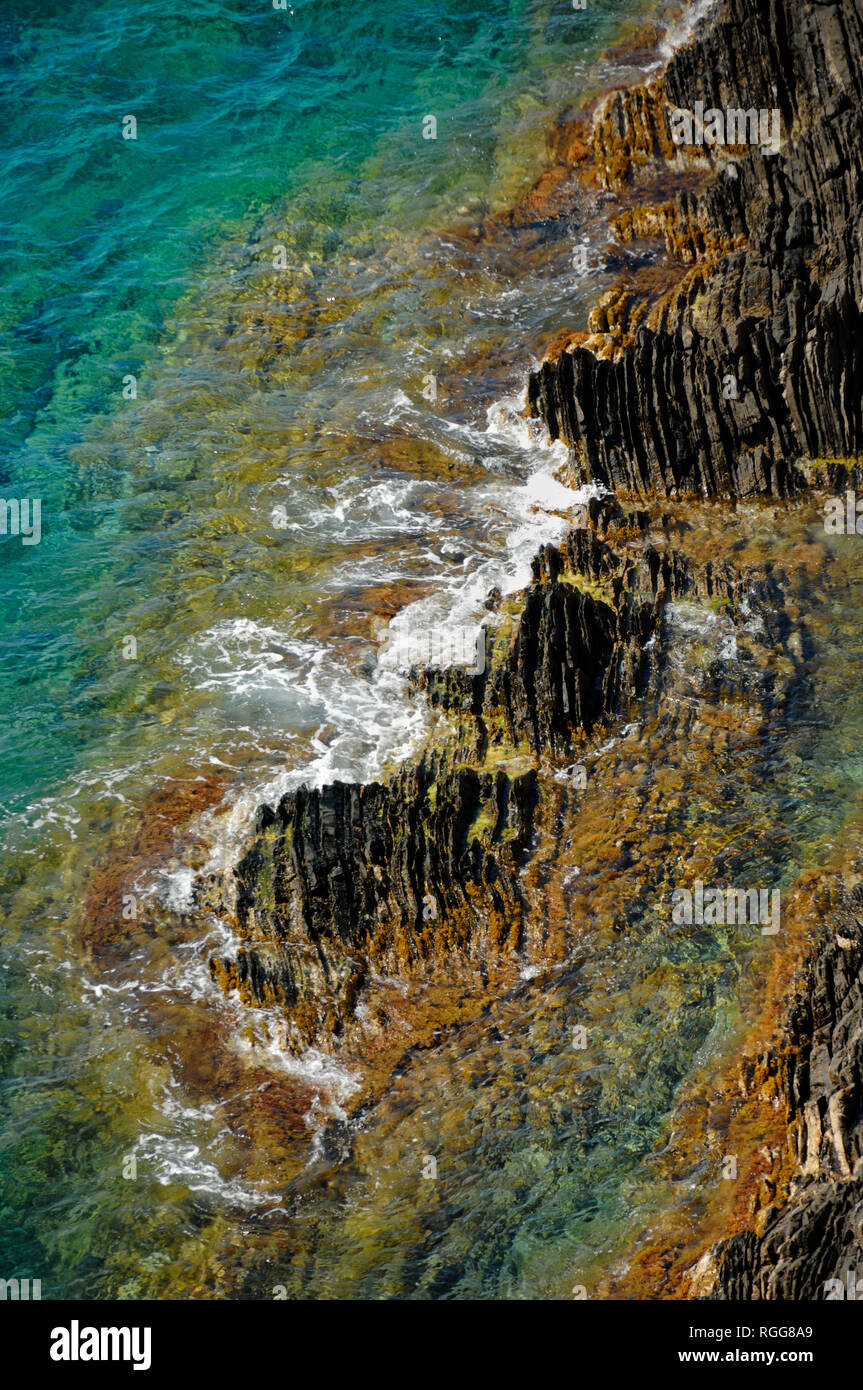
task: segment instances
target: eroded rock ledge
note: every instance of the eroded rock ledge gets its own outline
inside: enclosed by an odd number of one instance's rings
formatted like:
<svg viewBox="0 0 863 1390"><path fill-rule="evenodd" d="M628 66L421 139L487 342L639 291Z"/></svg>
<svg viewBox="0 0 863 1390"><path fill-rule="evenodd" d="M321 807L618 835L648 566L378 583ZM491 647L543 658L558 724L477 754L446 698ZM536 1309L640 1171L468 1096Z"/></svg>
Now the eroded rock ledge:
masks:
<svg viewBox="0 0 863 1390"><path fill-rule="evenodd" d="M545 362L529 381L530 408L572 448L573 459L587 479L649 495L783 495L799 486L799 461L854 456L861 448L863 385L863 245L860 234L863 187L863 19L856 0L826 3L797 0L721 0L714 19L690 46L675 54L662 78L648 87L616 94L595 114L591 170L603 188L628 195L616 225L621 239L650 235L664 240L670 261L679 267L678 282L651 306L637 286L618 293L592 318L593 338ZM780 110L783 145L775 156L756 147L676 146L671 139L670 109L694 109L698 100L706 107Z"/></svg>
<svg viewBox="0 0 863 1390"><path fill-rule="evenodd" d="M201 897L240 935L239 950L211 961L214 978L250 1005L275 1005L286 1024L283 1045L297 1052L317 1044L353 1061L394 1067L405 1050L427 1044L443 1028L477 1015L497 992L515 984L526 966L567 958L582 927L581 916L564 914L560 933L549 931L545 884L565 827L574 827L587 793L577 771L649 690L668 692L671 710L688 709L689 684L681 705L674 683L684 679L668 659L667 603L683 603L749 652L739 668L707 655L697 676L707 696L741 698L755 727L781 728L790 695L807 683L805 642L785 613L784 577L770 566L735 566L722 559L697 559L682 549L678 523L623 509L610 499L592 501L582 526L536 556L532 583L523 595L491 607L484 673L424 670L416 678L447 723L423 755L384 783L331 785L287 794L275 809L260 809L252 846L226 880L214 880Z"/></svg>
<svg viewBox="0 0 863 1390"><path fill-rule="evenodd" d="M644 692L662 649L663 613L668 600L690 596L723 605L732 619L761 599L767 624L773 626L778 585L769 574L693 559L673 549L644 541L648 516L594 500L585 527L571 532L561 550L546 546L535 561L533 584L510 608L498 611L487 636L487 665L481 676L455 670L416 673L430 700L449 716L449 734L385 784L335 784L316 790L299 789L258 814L254 843L228 880L211 884L208 901L231 920L244 943L236 956L212 961L214 977L252 1004L280 1004L289 1020L288 1045L298 1048L336 1041L351 1055L363 1057L375 1028L392 1026L392 981L440 984L451 1008L478 1007L495 965L515 970L539 925L531 914L522 879L544 815L542 779L586 749L588 738ZM772 675L762 689L765 712L778 701ZM422 1009L440 1024L453 1018L424 999Z"/></svg>

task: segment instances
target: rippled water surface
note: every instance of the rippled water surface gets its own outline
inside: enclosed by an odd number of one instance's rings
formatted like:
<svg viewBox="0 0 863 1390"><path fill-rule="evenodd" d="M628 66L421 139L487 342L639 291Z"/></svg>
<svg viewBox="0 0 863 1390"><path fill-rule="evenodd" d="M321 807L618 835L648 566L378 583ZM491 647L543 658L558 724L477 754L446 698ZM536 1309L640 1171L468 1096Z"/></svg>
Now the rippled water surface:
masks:
<svg viewBox="0 0 863 1390"><path fill-rule="evenodd" d="M104 961L93 925L112 893L184 904L196 869L231 857L257 803L301 781L374 775L420 742L428 721L388 652L401 625L473 621L490 587L519 588L539 543L563 533L574 495L554 474L560 459L520 418L524 373L544 342L563 327L578 328L610 276L580 205L555 224L506 215L543 167L552 120L593 91L640 76L632 57L597 58L659 7L592 0L584 13L548 0L484 0L484 4L296 3L283 13L260 1L9 3L0 16L3 163L0 391L4 495L42 498L42 543L2 537L0 736L2 834L0 1274L43 1278L43 1296L268 1295L272 1284L322 1296L537 1296L565 1292L592 1250L611 1252L640 1197L632 1188L680 1082L738 975L737 951L701 942L682 973L699 999L690 1036L664 1049L645 1086L633 1083L625 1139L613 1101L628 1071L615 1063L610 1091L551 1045L583 1008L610 1008L639 972L659 972L663 947L649 932L501 1002L496 1019L448 1042L414 1083L403 1078L359 1132L349 1165L329 1146L359 1079L327 1057L287 1058L209 985L205 929L170 940L129 932L125 953ZM860 576L846 554L820 620L818 661L836 670L813 720L812 768L796 771L787 810L810 848L781 856L786 875L816 858L858 797L858 708L841 687ZM410 1148L439 1154L442 1180L417 1192ZM643 1047L647 1024L633 1017L621 1054ZM589 273L573 269L573 243L589 243ZM588 1087L591 1104L563 1105L560 1094ZM125 116L137 118L137 140L121 138ZM426 116L436 117L437 139L422 138ZM715 788L720 819L734 805Z"/></svg>

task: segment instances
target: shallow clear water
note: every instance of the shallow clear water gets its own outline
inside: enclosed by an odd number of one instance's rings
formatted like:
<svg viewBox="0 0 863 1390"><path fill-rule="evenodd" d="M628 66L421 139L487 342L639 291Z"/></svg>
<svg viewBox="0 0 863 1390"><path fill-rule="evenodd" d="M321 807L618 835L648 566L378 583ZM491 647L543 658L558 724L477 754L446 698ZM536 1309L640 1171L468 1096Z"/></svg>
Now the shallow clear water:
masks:
<svg viewBox="0 0 863 1390"><path fill-rule="evenodd" d="M325 1058L290 1059L250 1046L247 1021L208 984L203 926L185 941L131 936L121 961L88 954L87 926L113 891L183 903L193 868L231 856L258 801L302 780L373 775L420 740L427 720L387 653L388 623L470 622L491 585L517 588L539 543L562 532L572 496L551 476L558 458L520 420L521 388L529 362L561 327L578 328L609 278L579 207L560 223L474 230L525 192L543 164L552 119L587 93L638 74L597 54L657 8L591 0L586 13L546 0L408 6L295 3L290 13L253 3L27 5L21 0L0 15L3 160L0 396L3 495L43 499L41 544L1 537L2 944L0 1273L43 1278L43 1297L256 1292L266 1263L304 1248L305 1184L321 1259L304 1277L317 1293L536 1294L564 1287L549 1252L549 1216L520 1232L519 1205L548 1200L548 1128L537 1150L507 1064L495 1084L507 1094L505 1177L487 1189L473 1097L495 1057L481 1031L444 1049L438 1067L455 1071L431 1105L470 1170L443 1221L448 1273L437 1286L403 1225L414 1191L383 1190L360 1225L369 1255L352 1258L351 1183L366 1184L403 1144L398 1092L330 1192L323 1130L357 1082ZM856 798L858 713L836 680L818 772L793 805L817 855ZM555 1208L571 1260L585 1263L575 1207L600 1210L607 1249L627 1211L626 1160L614 1133L604 1162ZM648 1151L691 1051L645 1097L636 1156ZM511 1005L528 1035L579 989L563 980ZM467 1254L489 1191L500 1210L485 1273L471 1274ZM836 630L826 623L822 651L844 646L856 612L849 580ZM572 269L572 244L586 236L592 249L588 276ZM830 799L830 739L848 744ZM137 116L137 140L121 139L126 115ZM438 139L422 139L431 113Z"/></svg>
<svg viewBox="0 0 863 1390"><path fill-rule="evenodd" d="M2 213L7 269L0 294L8 347L2 376L4 485L10 494L42 498L42 540L38 548L4 541L3 804L14 817L44 793L53 817L74 817L58 786L77 775L151 775L163 755L193 757L320 724L327 698L303 687L333 603L373 583L439 578L462 564L463 529L480 530L461 486L474 454L473 479L490 484L509 454L475 435L485 405L523 377L525 346L545 320L557 328L561 291L581 305L577 277L538 298L515 257L539 235L510 236L494 257L448 234L454 225L507 202L541 166L550 111L589 82L592 58L619 18L610 4L578 18L547 5L440 6L420 14L394 6L300 5L284 15L262 5L122 6L85 3L32 13L23 4L4 11L6 177ZM427 372L445 378L478 357L468 397L439 419L421 395ZM536 275L566 263L571 228L561 228L562 244L536 253ZM279 638L291 648L271 678L265 650ZM438 113L438 139L423 140L421 123L431 104ZM138 121L136 141L121 139L122 119L132 112ZM137 661L123 660L127 635L137 639ZM137 399L122 397L128 374L137 378ZM273 270L275 246L284 246L285 270Z"/></svg>

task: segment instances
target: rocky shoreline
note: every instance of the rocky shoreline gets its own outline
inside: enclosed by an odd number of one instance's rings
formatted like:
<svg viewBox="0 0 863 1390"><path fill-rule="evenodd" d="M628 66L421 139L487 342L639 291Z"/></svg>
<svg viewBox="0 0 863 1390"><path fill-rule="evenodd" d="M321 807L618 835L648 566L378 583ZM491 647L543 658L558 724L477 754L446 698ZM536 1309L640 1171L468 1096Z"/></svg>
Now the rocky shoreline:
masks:
<svg viewBox="0 0 863 1390"><path fill-rule="evenodd" d="M713 13L655 82L607 97L591 118L564 124L553 136L557 163L585 190L620 204L612 224L621 244L635 248L620 283L592 312L588 333L564 331L528 384L528 409L569 446L572 479L613 489L616 499L593 500L562 546L538 554L531 586L513 600L491 595L484 670L414 671L417 693L440 712L440 729L421 757L383 782L298 790L258 814L252 844L234 870L200 886L197 907L222 917L240 937L239 949L211 961L213 978L248 1004L279 1009L289 1051L318 1046L365 1068L360 1105L380 1094L402 1059L479 1013L528 972L571 957L590 915L562 893L563 846L602 834L583 773L649 695L686 727L669 631L670 606L687 605L747 656L733 678L716 652L708 652L697 676L722 725L724 704L779 744L794 740L794 704L808 685L806 621L789 577L759 557L745 563L712 535L739 501L793 499L815 488L857 487L863 432L863 158L863 13L854 2L720 0ZM743 1183L723 1236L695 1252L670 1230L643 1247L605 1293L612 1297L823 1298L825 1283L863 1259L863 934L860 889L826 891L824 915L801 926L785 1015L730 1082L724 1125L729 1132L752 1098L770 1092L770 1136L755 1192ZM781 112L781 149L674 144L669 112L703 106L773 108ZM659 899L674 882L667 852L685 834L683 817L668 810L656 844L617 839L606 891L633 865L641 897ZM602 919L616 933L633 923L606 905ZM647 243L663 245L665 263L635 253ZM766 1146L755 1120L752 1148Z"/></svg>
<svg viewBox="0 0 863 1390"><path fill-rule="evenodd" d="M710 182L676 191L669 200L626 207L615 223L620 237L663 234L669 257L682 268L679 284L653 303L633 285L609 294L594 313L590 340L569 347L530 378L530 408L570 445L582 477L650 497L785 495L822 480L836 491L858 484L863 386L861 379L861 124L863 16L855 4L744 4L729 0L654 85L612 97L594 119L592 156L601 187L614 191L652 188L669 169L708 164ZM716 1246L702 1261L690 1291L715 1298L824 1298L832 1278L834 1298L863 1259L863 1002L861 998L859 890L854 886L830 912L798 976L793 1003L782 1028L740 1084L744 1094L773 1076L785 1113L785 1135L748 1213L753 1225ZM680 148L669 139L668 107L693 109L698 101L713 107L774 106L782 113L782 155L717 147Z"/></svg>
<svg viewBox="0 0 863 1390"><path fill-rule="evenodd" d="M529 402L554 437L570 443L586 478L652 497L783 495L800 484L799 461L855 457L861 449L863 377L859 340L861 288L860 209L860 15L857 6L831 3L754 4L728 0L692 44L675 54L662 78L644 88L615 94L594 114L587 160L600 188L620 196L621 210L613 222L620 240L662 236L678 282L656 297L642 291L638 277L607 294L592 316L590 337L548 361L530 378ZM781 115L781 153L759 147L672 143L669 112L700 104L718 109L775 109Z"/></svg>

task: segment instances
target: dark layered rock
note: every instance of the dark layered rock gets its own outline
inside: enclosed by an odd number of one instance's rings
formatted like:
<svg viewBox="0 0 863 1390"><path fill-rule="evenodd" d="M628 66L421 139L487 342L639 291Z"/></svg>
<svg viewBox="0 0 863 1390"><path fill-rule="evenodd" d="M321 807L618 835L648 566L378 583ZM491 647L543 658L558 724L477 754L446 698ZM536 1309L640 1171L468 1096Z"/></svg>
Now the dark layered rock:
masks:
<svg viewBox="0 0 863 1390"><path fill-rule="evenodd" d="M289 1021L288 1045L299 1048L333 1039L361 1051L365 1009L384 1025L387 1013L381 980L458 980L475 990L498 959L513 962L541 925L534 921L521 883L542 811L542 768L560 766L584 749L586 737L644 693L662 649L665 608L670 599L722 600L731 622L763 604L765 644L777 643L781 596L773 575L694 559L644 541L647 514L624 514L616 504L593 502L586 527L572 531L561 549L543 547L535 562L533 579L511 620L503 612L487 636L488 665L480 675L457 670L423 672L420 680L432 701L455 717L455 734L384 783L332 785L295 791L259 813L253 844L225 884L211 884L208 903L229 919L243 941L237 955L212 961L214 977L252 1004L276 1004ZM777 701L773 674L756 691L767 712Z"/></svg>
<svg viewBox="0 0 863 1390"><path fill-rule="evenodd" d="M633 93L616 93L595 123L595 156L606 187L650 189L650 176L693 168L693 182L713 179L703 191L683 190L652 213L654 228L687 272L633 333L609 332L603 340L563 352L531 376L530 408L545 420L552 436L567 440L583 476L646 494L785 495L800 485L799 460L855 457L863 444L863 245L861 235L863 112L863 26L859 4L724 0L713 23L673 58L661 83ZM775 155L748 148L674 146L668 116L673 107L692 110L699 99L707 107L780 109L783 148ZM650 229L647 208L620 221L633 235Z"/></svg>
<svg viewBox="0 0 863 1390"><path fill-rule="evenodd" d="M236 988L249 1003L277 1003L288 1010L297 1047L341 1034L353 1019L356 1002L373 977L430 979L438 969L480 979L490 958L519 951L526 912L518 875L534 832L538 756L565 757L574 741L643 689L648 665L646 642L659 625L667 593L657 567L631 565L601 541L572 541L569 552L581 571L551 546L541 551L517 621L496 631L482 675L452 670L421 675L432 702L458 714L459 738L402 769L388 784L334 784L317 790L299 789L259 813L254 843L237 867L227 895L217 889L212 901L229 916L245 943L235 958L213 961L213 972L226 988ZM602 579L608 588L592 594L575 583Z"/></svg>
<svg viewBox="0 0 863 1390"><path fill-rule="evenodd" d="M649 496L789 494L818 476L835 489L858 485L863 416L863 8L856 2L722 0L711 20L671 62L662 79L639 91L615 93L595 114L593 166L601 186L626 199L615 226L621 239L661 238L680 278L660 299L611 291L590 317L591 338L546 361L530 380L529 406L570 449L580 476ZM753 1223L712 1253L715 1299L837 1298L863 1267L863 940L860 891L827 926L812 951L782 1033L747 1084L778 1076L785 1099L788 1144ZM779 108L782 125L782 150L678 146L671 141L671 108L694 110L697 101L714 108Z"/></svg>
<svg viewBox="0 0 863 1390"><path fill-rule="evenodd" d="M858 888L831 921L807 962L783 1032L759 1067L778 1076L787 1112L788 1156L791 1174L787 1200L766 1205L759 1214L758 1230L740 1231L715 1253L717 1272L713 1299L836 1299L849 1296L848 1272L854 1277L863 1276L863 957L863 894Z"/></svg>
<svg viewBox="0 0 863 1390"><path fill-rule="evenodd" d="M539 557L544 574L527 593L515 640L506 661L494 670L488 683L483 706L486 713L502 716L510 741L516 744L525 739L532 752L563 753L571 744L573 729L590 732L601 717L619 706L622 697L641 693L644 673L643 648L657 622L655 606L631 600L621 593L622 577L614 576L608 603L559 580L564 567L562 557L555 551L546 551Z"/></svg>
<svg viewBox="0 0 863 1390"><path fill-rule="evenodd" d="M468 767L438 773L432 758L408 769L389 785L335 783L320 790L301 789L285 797L274 811L260 814L256 841L236 870L236 924L247 943L234 960L214 962L214 971L227 987L236 987L249 1002L278 1003L290 1011L294 1040L302 1045L339 1035L352 1017L358 996L371 977L407 978L429 975L429 962L454 967L459 956L467 965L504 946L517 947L522 904L516 876L520 857L531 836L536 775L479 774Z"/></svg>

